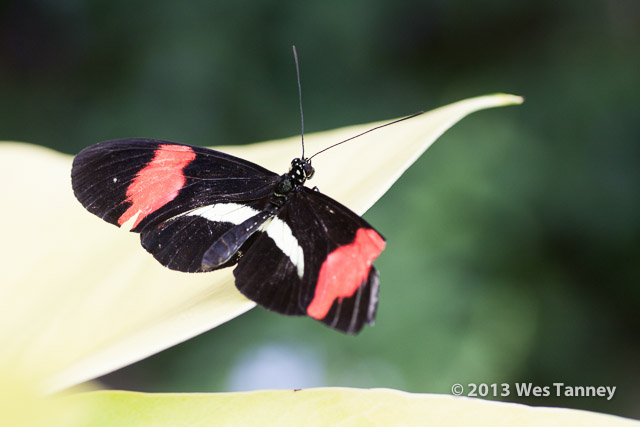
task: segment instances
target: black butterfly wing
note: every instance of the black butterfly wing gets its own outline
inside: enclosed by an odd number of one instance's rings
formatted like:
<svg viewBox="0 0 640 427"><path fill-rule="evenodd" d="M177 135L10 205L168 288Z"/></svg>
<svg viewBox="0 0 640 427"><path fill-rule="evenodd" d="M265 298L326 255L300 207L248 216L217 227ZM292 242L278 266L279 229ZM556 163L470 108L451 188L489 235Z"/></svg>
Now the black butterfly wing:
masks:
<svg viewBox="0 0 640 427"><path fill-rule="evenodd" d="M149 225L156 225L168 219L193 209L222 202L237 202L267 198L279 176L255 164L236 157L206 148L166 141L147 139L123 139L98 143L81 151L74 159L72 171L72 186L77 199L91 212L118 227L131 222L133 232L139 232Z"/></svg>
<svg viewBox="0 0 640 427"><path fill-rule="evenodd" d="M306 315L305 307L300 304L299 297L302 288L307 278L305 269L304 250L298 239L294 236L289 223L287 221L289 208L286 204L281 210L255 239L240 260L234 272L236 286L245 296L270 310L287 315Z"/></svg>
<svg viewBox="0 0 640 427"><path fill-rule="evenodd" d="M149 252L163 265L171 269L186 272L202 272L215 270L236 264L244 252L246 247L250 246L255 237L247 233L247 229L243 225L246 221L257 216L269 217L269 213L264 208L269 199L259 199L254 201L245 201L241 203L221 202L191 210L159 223L146 226L141 233L141 244ZM229 251L229 259L208 268L203 268L203 260L207 252L216 241L218 246ZM231 230L241 228L240 236L243 240L237 245L232 247L226 242L219 241Z"/></svg>
<svg viewBox="0 0 640 427"><path fill-rule="evenodd" d="M385 241L366 221L336 201L318 192L303 188L296 192L255 240L240 261L234 272L238 289L249 298L270 310L289 315L307 315L341 331L354 334L359 332L363 326L374 322L377 307L379 283L378 274L371 263L385 247Z"/></svg>
<svg viewBox="0 0 640 427"><path fill-rule="evenodd" d="M83 150L74 159L72 171L72 186L77 199L91 212L111 223L120 226L128 222L132 223L132 231L141 233L141 243L161 264L171 269L188 272L200 272L203 255L212 244L233 227L262 210L266 205L278 176L264 168L242 159L206 148L159 140L141 139L125 139L99 143ZM226 262L209 270L234 265L240 255L241 251Z"/></svg>

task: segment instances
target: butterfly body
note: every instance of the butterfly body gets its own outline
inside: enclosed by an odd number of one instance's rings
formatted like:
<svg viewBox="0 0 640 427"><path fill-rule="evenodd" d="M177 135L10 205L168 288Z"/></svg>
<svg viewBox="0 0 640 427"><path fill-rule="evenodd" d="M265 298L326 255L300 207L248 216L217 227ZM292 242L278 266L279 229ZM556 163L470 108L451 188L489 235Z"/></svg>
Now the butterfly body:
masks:
<svg viewBox="0 0 640 427"><path fill-rule="evenodd" d="M75 196L91 212L117 226L130 225L131 231L140 233L142 246L162 264L170 269L187 272L205 272L233 266L236 286L248 298L269 309L286 315L307 315L345 333L358 333L364 325L373 323L377 306L379 279L372 262L384 248L386 242L368 223L340 203L303 185L315 172L308 159L295 158L288 173L279 175L248 161L206 148L166 141L143 139L124 139L104 142L87 148L75 157L72 172L72 182Z"/></svg>

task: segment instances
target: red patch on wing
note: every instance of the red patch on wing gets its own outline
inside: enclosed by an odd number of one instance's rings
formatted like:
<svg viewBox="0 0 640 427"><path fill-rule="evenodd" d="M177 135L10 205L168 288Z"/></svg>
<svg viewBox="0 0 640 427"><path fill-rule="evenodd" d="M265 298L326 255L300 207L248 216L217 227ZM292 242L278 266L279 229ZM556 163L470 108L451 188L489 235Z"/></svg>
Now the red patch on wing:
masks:
<svg viewBox="0 0 640 427"><path fill-rule="evenodd" d="M314 297L307 309L308 315L316 319L321 319L325 317L336 299L341 299L351 297L367 278L373 262L386 246L385 240L374 230L361 228L356 231L355 239L352 243L342 246L330 253L322 265L320 271Z"/></svg>
<svg viewBox="0 0 640 427"><path fill-rule="evenodd" d="M126 196L126 201L132 204L117 221L120 227L140 211L132 227L134 228L149 214L175 199L186 181L183 170L187 165L195 159L196 155L190 147L175 145L160 145L155 151L154 157L136 176L127 189Z"/></svg>

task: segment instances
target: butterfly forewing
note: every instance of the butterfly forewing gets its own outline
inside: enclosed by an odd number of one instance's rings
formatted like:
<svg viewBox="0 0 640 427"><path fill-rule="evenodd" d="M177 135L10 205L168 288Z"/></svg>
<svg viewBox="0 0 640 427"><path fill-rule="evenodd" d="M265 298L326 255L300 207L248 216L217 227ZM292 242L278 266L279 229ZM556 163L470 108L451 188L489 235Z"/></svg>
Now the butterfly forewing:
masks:
<svg viewBox="0 0 640 427"><path fill-rule="evenodd" d="M358 333L365 324L372 324L375 318L378 292L378 276L371 264L384 248L386 242L367 222L344 206L318 192L301 188L282 209L268 226L262 236L257 239L240 261L234 272L238 289L249 298L274 311L284 314L307 315L332 327L350 333Z"/></svg>
<svg viewBox="0 0 640 427"><path fill-rule="evenodd" d="M268 197L278 176L264 168L250 162L216 151L200 147L165 141L145 139L125 139L103 142L87 148L75 156L72 172L73 189L79 201L91 212L111 223L120 226L130 221L133 231L140 232L146 225L155 224L195 208L209 205L223 201L238 201L253 200Z"/></svg>

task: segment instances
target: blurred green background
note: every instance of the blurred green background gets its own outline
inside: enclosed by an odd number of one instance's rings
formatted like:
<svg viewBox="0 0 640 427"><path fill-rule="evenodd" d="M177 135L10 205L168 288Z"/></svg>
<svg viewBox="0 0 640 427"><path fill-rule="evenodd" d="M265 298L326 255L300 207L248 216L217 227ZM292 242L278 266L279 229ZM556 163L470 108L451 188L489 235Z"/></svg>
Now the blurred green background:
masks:
<svg viewBox="0 0 640 427"><path fill-rule="evenodd" d="M308 319L286 318L258 308L208 333L103 378L107 387L149 391L225 391L263 388L327 386L390 387L409 391L448 394L453 383L511 383L513 394L504 400L547 406L569 406L640 418L640 287L640 106L640 4L637 0L415 1L166 1L5 0L0 7L0 139L34 142L72 154L97 141L140 135L204 145L241 144L299 134L297 94L291 44L299 48L307 132L392 118L477 95L504 91L526 97L525 105L475 113L445 134L365 216L388 240L388 247L377 262L382 284L377 324L356 337L345 336ZM518 398L513 383L617 386L615 398Z"/></svg>

